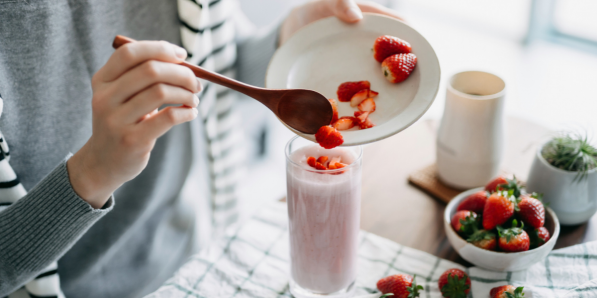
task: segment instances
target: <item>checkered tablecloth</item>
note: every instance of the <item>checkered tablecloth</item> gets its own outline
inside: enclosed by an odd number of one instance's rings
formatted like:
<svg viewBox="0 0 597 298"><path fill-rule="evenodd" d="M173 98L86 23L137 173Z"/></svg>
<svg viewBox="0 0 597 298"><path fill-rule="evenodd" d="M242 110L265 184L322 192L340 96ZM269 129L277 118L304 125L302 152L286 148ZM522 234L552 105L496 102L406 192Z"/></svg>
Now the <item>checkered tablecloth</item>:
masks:
<svg viewBox="0 0 597 298"><path fill-rule="evenodd" d="M155 292L145 297L156 298L179 298L276 297L292 297L288 288L289 264L289 247L287 227L287 212L285 203L274 203L262 209L248 220L229 232L220 240L214 243L193 257L171 278ZM359 251L359 271L357 279L357 297L377 297L375 286L378 279L385 276L398 273L416 274L417 282L425 288L421 297L441 297L437 284L438 278L447 269L457 267L468 271L472 281L471 297L487 297L490 289L498 285L511 284L525 287L525 297L597 297L597 271L597 243L593 242L554 251L543 261L524 271L499 273L485 270L475 267L467 269L453 262L441 259L427 253L403 246L373 234L361 231Z"/></svg>

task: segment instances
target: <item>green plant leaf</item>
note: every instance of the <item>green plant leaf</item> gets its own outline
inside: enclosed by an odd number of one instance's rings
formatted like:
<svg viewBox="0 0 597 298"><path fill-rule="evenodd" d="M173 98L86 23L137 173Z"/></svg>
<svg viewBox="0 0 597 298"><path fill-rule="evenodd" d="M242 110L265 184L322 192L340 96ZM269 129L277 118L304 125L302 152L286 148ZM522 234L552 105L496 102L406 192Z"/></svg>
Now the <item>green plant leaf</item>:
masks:
<svg viewBox="0 0 597 298"><path fill-rule="evenodd" d="M586 133L564 132L554 138L544 145L541 151L543 158L550 164L557 168L568 171L577 172L574 182L579 182L583 180L588 176L588 172L597 167L597 149L591 145Z"/></svg>

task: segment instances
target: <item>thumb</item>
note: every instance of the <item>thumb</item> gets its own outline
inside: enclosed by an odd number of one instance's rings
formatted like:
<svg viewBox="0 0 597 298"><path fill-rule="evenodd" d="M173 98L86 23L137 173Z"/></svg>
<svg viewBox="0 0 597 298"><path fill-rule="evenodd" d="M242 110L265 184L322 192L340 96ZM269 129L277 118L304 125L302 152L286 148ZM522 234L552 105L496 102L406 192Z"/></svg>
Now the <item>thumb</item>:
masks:
<svg viewBox="0 0 597 298"><path fill-rule="evenodd" d="M357 22L363 18L362 12L354 0L333 0L329 1L331 5L331 9L334 15L343 21L351 23Z"/></svg>

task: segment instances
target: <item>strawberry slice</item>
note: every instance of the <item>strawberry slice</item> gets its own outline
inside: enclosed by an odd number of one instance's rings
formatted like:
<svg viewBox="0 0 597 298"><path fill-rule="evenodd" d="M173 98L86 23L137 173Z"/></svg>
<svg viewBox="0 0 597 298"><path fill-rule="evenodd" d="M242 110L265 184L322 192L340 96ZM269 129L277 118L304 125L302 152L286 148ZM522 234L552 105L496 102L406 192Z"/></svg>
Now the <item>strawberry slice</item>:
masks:
<svg viewBox="0 0 597 298"><path fill-rule="evenodd" d="M407 79L414 69L417 62L417 58L414 54L410 53L408 54L396 54L388 57L383 61L381 66L383 75L385 76L387 80L393 83L398 83L403 81Z"/></svg>
<svg viewBox="0 0 597 298"><path fill-rule="evenodd" d="M343 143L343 138L339 131L334 128L330 126L322 126L315 135L316 140L323 148L327 149L331 149L337 147Z"/></svg>
<svg viewBox="0 0 597 298"><path fill-rule="evenodd" d="M370 113L371 112L355 111L354 114L355 118L359 121L358 125L359 124L365 121L368 117Z"/></svg>
<svg viewBox="0 0 597 298"><path fill-rule="evenodd" d="M354 114L358 122L357 125L359 125L360 129L364 129L371 128L375 126L376 125L372 123L368 117L370 113L371 112L355 111Z"/></svg>
<svg viewBox="0 0 597 298"><path fill-rule="evenodd" d="M327 170L327 168L323 165L321 163L317 162L315 165L315 168L318 170Z"/></svg>
<svg viewBox="0 0 597 298"><path fill-rule="evenodd" d="M335 166L335 164L340 162L341 160L341 158L339 157L332 157L330 161L329 166Z"/></svg>
<svg viewBox="0 0 597 298"><path fill-rule="evenodd" d="M366 89L370 89L370 82L368 81L358 81L356 82L347 82L343 83L338 87L337 92L338 100L342 102L346 102L350 101L353 95L361 90Z"/></svg>
<svg viewBox="0 0 597 298"><path fill-rule="evenodd" d="M333 127L339 131L344 130L350 129L351 128L358 124L358 120L354 117L344 116L346 117L342 117L332 124Z"/></svg>
<svg viewBox="0 0 597 298"><path fill-rule="evenodd" d="M371 122L369 118L368 117L365 121L365 122L359 124L360 129L366 129L371 128L375 126L375 124Z"/></svg>
<svg viewBox="0 0 597 298"><path fill-rule="evenodd" d="M358 109L363 112L374 112L376 109L376 105L374 100L372 99L374 98L367 98L367 99L363 101L358 105Z"/></svg>
<svg viewBox="0 0 597 298"><path fill-rule="evenodd" d="M307 164L310 166L315 168L316 166L317 160L313 157L308 157L307 160Z"/></svg>
<svg viewBox="0 0 597 298"><path fill-rule="evenodd" d="M350 103L351 107L354 107L358 106L361 102L368 98L372 98L376 97L379 93L371 90L367 90L363 89L365 90L361 90L353 95L350 101Z"/></svg>
<svg viewBox="0 0 597 298"><path fill-rule="evenodd" d="M333 99L328 99L330 102L332 106L333 110L333 117L330 123L331 124L332 124L338 120L338 110L336 101Z"/></svg>
<svg viewBox="0 0 597 298"><path fill-rule="evenodd" d="M320 156L317 160L317 162L321 163L322 165L326 165L325 164L328 160L328 156Z"/></svg>

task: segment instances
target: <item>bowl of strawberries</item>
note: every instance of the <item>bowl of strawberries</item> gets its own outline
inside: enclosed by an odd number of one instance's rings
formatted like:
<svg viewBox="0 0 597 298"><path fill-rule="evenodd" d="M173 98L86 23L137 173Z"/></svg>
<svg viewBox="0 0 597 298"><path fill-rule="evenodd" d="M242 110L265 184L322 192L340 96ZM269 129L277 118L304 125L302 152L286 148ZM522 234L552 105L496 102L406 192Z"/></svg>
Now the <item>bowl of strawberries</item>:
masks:
<svg viewBox="0 0 597 298"><path fill-rule="evenodd" d="M549 207L542 205L541 194L533 193L527 193L520 183L515 177L511 179L500 176L489 183L484 187L472 189L464 192L455 197L447 206L444 213L444 225L446 234L452 246L462 258L477 266L494 271L516 271L525 269L545 258L553 248L560 233L560 225L556 215Z"/></svg>

